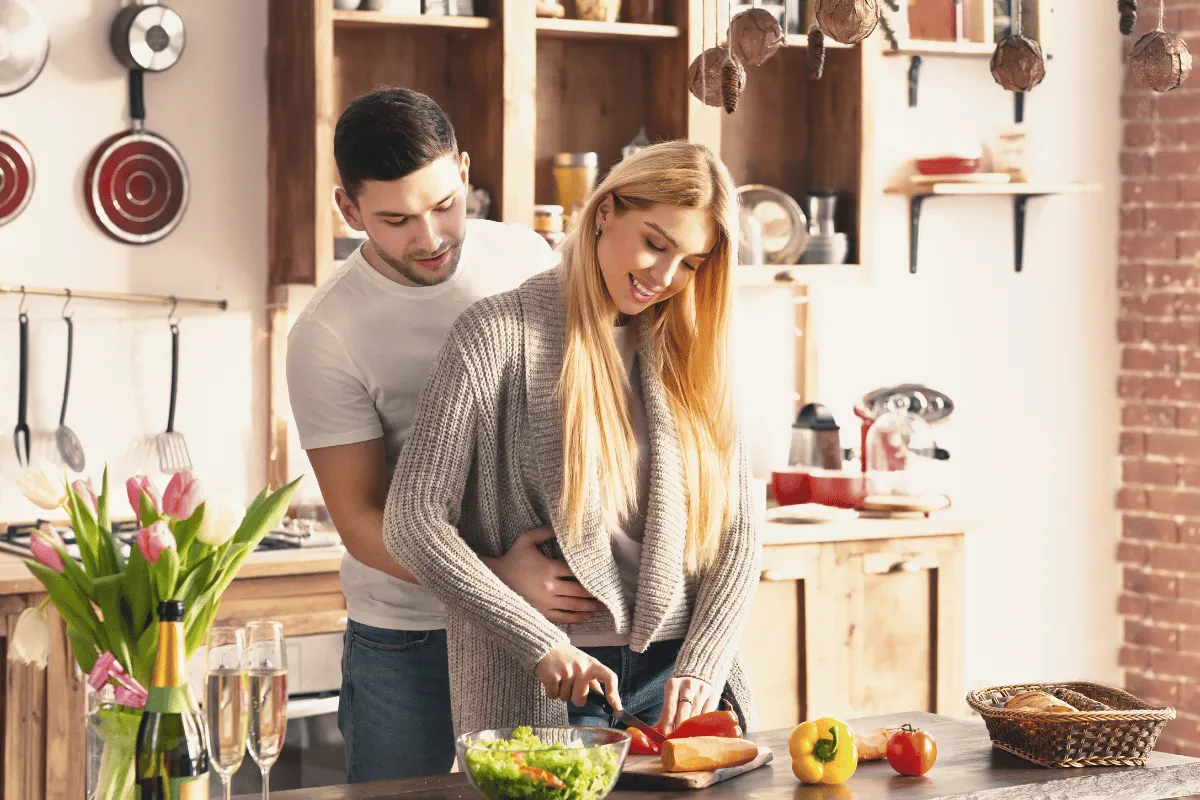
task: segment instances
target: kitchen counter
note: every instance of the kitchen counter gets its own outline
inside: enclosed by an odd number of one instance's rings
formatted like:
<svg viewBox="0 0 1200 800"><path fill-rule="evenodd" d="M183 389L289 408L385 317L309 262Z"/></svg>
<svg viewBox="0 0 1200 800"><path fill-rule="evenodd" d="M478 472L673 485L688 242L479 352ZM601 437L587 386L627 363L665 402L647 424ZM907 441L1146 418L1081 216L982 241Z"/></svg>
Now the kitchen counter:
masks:
<svg viewBox="0 0 1200 800"><path fill-rule="evenodd" d="M307 550L267 550L253 553L243 566L235 580L254 578L337 572L340 566L343 550L339 548L315 548ZM6 552L0 552L0 596L44 592L42 585L31 573L20 556Z"/></svg>
<svg viewBox="0 0 1200 800"><path fill-rule="evenodd" d="M1101 797L1132 800L1164 800L1200 792L1200 759L1154 752L1147 767L1115 768L1045 769L993 748L982 721L956 719L918 712L851 720L851 727L861 730L909 723L929 731L938 743L938 759L931 771L921 778L898 776L885 760L865 763L841 786L804 786L793 776L786 743L790 727L750 737L775 751L774 761L757 770L703 790L684 793L676 791L613 791L612 800L666 800L672 798L754 797L758 800L952 800L1081 800ZM270 795L277 800L387 800L477 800L479 796L462 773L428 778L276 792ZM259 795L245 795L237 800L255 800Z"/></svg>
<svg viewBox="0 0 1200 800"><path fill-rule="evenodd" d="M765 547L797 544L922 537L962 534L967 528L967 521L961 515L950 512L938 512L927 518L919 517L884 519L855 519L813 524L780 523L767 521L761 523L761 535ZM262 551L252 554L238 575L238 580L260 577L338 572L343 550L334 548L315 548L310 550L284 550ZM25 566L21 557L7 552L0 552L0 596L42 592L42 587Z"/></svg>
<svg viewBox="0 0 1200 800"><path fill-rule="evenodd" d="M951 511L940 511L927 516L899 516L891 518L860 518L819 523L792 523L765 521L760 522L760 533L764 547L798 544L919 538L962 534L971 528L972 522L962 514Z"/></svg>

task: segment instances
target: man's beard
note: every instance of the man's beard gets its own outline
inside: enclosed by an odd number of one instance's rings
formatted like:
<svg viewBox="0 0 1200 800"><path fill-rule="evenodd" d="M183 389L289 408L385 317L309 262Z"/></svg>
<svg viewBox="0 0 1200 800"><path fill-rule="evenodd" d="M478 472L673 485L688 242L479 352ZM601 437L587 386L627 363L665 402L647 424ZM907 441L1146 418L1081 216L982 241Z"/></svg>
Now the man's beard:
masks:
<svg viewBox="0 0 1200 800"><path fill-rule="evenodd" d="M448 256L448 268L444 274L433 278L429 276L428 271L415 266L410 261L396 258L385 251L373 242L373 248L380 259L406 279L419 286L434 286L444 282L454 276L458 268L461 255L462 241L452 244Z"/></svg>

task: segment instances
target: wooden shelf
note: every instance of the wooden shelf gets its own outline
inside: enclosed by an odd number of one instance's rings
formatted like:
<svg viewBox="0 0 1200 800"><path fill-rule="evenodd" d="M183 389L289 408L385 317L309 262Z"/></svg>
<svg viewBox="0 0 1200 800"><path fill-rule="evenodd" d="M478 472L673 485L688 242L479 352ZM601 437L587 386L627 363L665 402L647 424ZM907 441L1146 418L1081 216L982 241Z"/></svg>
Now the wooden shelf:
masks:
<svg viewBox="0 0 1200 800"><path fill-rule="evenodd" d="M399 15L376 11L334 10L331 15L336 28L416 27L467 30L483 30L496 27L495 20L485 17L423 15Z"/></svg>
<svg viewBox="0 0 1200 800"><path fill-rule="evenodd" d="M788 33L785 38L785 46L790 47L807 48L808 43L807 34L797 33ZM858 45L846 45L826 37L824 46L828 49L849 49Z"/></svg>
<svg viewBox="0 0 1200 800"><path fill-rule="evenodd" d="M798 265L764 265L760 266L740 265L735 270L735 285L739 288L756 288L797 285L810 285L819 283L853 281L862 279L863 270L860 264L800 264Z"/></svg>
<svg viewBox="0 0 1200 800"><path fill-rule="evenodd" d="M937 196L973 196L1012 197L1014 206L1014 270L1021 273L1023 266L1025 225L1027 204L1030 197L1070 194L1095 193L1101 190L1100 185L1079 183L1043 184L1025 183L991 184L953 182L921 185L913 184L888 188L885 193L907 195L910 205L910 272L915 273L917 269L918 241L921 212L925 199Z"/></svg>
<svg viewBox="0 0 1200 800"><path fill-rule="evenodd" d="M889 194L918 195L951 195L1032 196L1080 193L1095 193L1101 191L1100 185L1079 183L1044 184L1028 183L981 183L947 182L931 184L913 184L905 186L890 187L884 191Z"/></svg>
<svg viewBox="0 0 1200 800"><path fill-rule="evenodd" d="M898 49L884 49L883 54L889 56L952 56L975 57L990 57L995 49L995 44L986 42L961 42L909 40L903 42Z"/></svg>
<svg viewBox="0 0 1200 800"><path fill-rule="evenodd" d="M573 19L538 18L535 23L538 34L542 36L596 40L678 40L681 36L681 30L678 26L629 23L610 23Z"/></svg>

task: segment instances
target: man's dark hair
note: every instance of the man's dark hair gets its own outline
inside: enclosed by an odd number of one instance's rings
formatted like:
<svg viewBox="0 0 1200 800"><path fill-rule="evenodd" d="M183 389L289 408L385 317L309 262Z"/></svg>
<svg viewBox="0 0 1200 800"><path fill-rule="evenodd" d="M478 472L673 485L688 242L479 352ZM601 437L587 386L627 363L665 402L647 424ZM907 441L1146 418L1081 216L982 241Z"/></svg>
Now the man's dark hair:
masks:
<svg viewBox="0 0 1200 800"><path fill-rule="evenodd" d="M428 96L408 89L393 88L373 91L354 100L339 117L334 134L334 153L343 188L352 199L356 198L366 180L391 181L405 177L446 155L457 156L458 148L452 124L442 109Z"/></svg>

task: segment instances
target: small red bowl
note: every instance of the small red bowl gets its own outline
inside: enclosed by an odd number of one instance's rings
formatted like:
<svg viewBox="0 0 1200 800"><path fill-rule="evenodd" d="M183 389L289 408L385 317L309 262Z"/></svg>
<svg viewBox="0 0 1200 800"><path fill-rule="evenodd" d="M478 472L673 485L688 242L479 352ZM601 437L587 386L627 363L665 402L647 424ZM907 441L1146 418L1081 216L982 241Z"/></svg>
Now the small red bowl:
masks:
<svg viewBox="0 0 1200 800"><path fill-rule="evenodd" d="M923 174L930 175L965 174L977 172L980 165L980 159L957 156L942 156L937 157L917 159L916 164L918 171Z"/></svg>
<svg viewBox="0 0 1200 800"><path fill-rule="evenodd" d="M805 471L793 470L785 470L781 471L773 471L771 482L773 496L779 505L798 505L810 502L809 472Z"/></svg>

